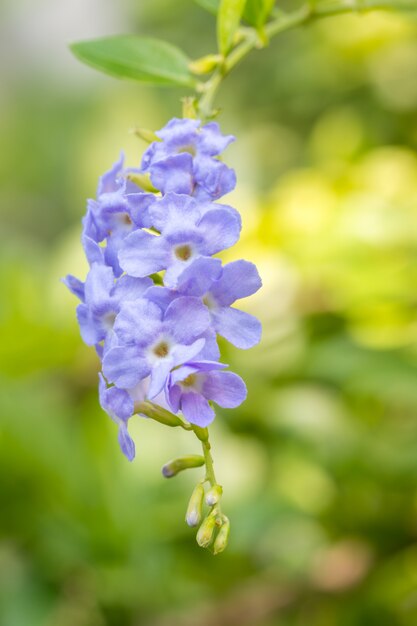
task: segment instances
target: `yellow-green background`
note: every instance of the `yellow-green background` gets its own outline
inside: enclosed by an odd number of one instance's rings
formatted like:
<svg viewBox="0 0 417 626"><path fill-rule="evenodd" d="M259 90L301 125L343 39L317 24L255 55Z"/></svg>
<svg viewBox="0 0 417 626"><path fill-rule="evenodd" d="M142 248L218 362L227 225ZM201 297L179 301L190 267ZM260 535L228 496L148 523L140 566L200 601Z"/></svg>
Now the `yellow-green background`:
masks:
<svg viewBox="0 0 417 626"><path fill-rule="evenodd" d="M98 361L93 351L82 344L75 319L75 300L58 280L68 272L84 277L86 269L78 239L86 197L94 197L97 178L124 150L132 167L138 163L145 144L127 132L134 125L157 129L180 112L180 92L112 80L78 64L65 47L72 40L122 32L151 34L181 45L192 58L214 50L215 19L189 0L73 0L8 0L0 7L0 134L1 236L0 259L0 624L11 626L416 626L417 610L417 17L383 13L335 18L281 36L266 50L254 52L225 83L218 100L222 130L238 137L225 159L237 171L238 187L227 200L243 213L242 240L224 259L248 258L258 264L265 287L244 306L263 320L264 334L261 345L246 353L222 343L224 360L246 380L249 392L247 403L233 411L219 411L212 433L216 469L224 488L224 506L233 523L229 550L218 558L198 548L183 518L188 497L200 469L166 482L160 474L160 465L177 454L199 451L192 436L136 417L131 423L138 456L130 465L120 453L114 424L98 407L96 386Z"/></svg>

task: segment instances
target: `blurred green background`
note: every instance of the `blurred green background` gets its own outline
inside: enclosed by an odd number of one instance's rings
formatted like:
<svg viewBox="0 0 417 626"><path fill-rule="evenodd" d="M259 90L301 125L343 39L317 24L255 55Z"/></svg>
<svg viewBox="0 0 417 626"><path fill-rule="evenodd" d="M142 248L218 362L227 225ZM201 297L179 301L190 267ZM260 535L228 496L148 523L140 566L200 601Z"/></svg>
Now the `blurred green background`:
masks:
<svg viewBox="0 0 417 626"><path fill-rule="evenodd" d="M243 239L224 259L248 258L258 264L265 287L244 306L261 318L265 329L262 344L246 354L222 343L224 360L246 379L250 396L241 409L220 412L212 430L215 466L225 492L225 508L233 523L229 550L218 558L199 548L182 518L198 469L168 482L160 474L161 464L178 454L200 451L192 436L140 418L131 421L138 457L129 465L118 449L115 425L97 406L97 361L94 351L82 344L75 319L75 301L58 279L67 273L86 275L79 238L86 197L94 197L97 178L125 149L130 165L137 165L145 145L127 131L135 125L158 129L180 111L181 92L115 81L80 65L65 48L69 41L122 32L151 34L178 44L194 58L214 50L215 19L190 0L109 1L101 0L7 0L0 6L0 133L1 287L0 310L0 625L13 626L416 626L417 610L417 16L381 13L333 18L281 36L268 49L255 52L228 78L219 96L222 130L237 136L225 159L238 173L238 189L226 199L243 213Z"/></svg>

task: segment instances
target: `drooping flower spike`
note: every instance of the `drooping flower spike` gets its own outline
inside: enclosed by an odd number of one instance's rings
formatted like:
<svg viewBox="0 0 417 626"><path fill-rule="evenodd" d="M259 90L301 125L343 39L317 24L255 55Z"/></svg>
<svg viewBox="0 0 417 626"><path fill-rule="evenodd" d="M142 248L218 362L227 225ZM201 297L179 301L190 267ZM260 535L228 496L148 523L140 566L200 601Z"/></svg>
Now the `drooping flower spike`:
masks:
<svg viewBox="0 0 417 626"><path fill-rule="evenodd" d="M66 286L80 301L76 311L82 338L89 345L95 346L103 365L99 378L99 398L101 406L118 426L118 440L123 453L130 462L135 458L135 445L128 431L128 423L135 414L149 417L169 426L180 426L195 433L203 444L204 458L192 455L175 460L164 466L164 476L170 477L185 469L205 465L210 488L206 495L206 503L212 510L201 525L196 540L204 547L210 544L218 527L217 542L230 525L217 503L223 490L214 479L207 428L215 417L213 403L225 408L236 408L246 399L246 385L238 375L224 370L227 366L221 362L217 339L219 334L240 349L247 349L260 342L261 325L255 317L232 306L236 301L253 294L262 286L255 265L240 259L224 266L214 255L234 245L240 239L241 219L236 209L216 201L235 186L235 172L219 160L219 155L235 138L223 135L215 122L202 126L198 120L173 119L160 131L143 156L141 168L125 169L123 155L99 180L96 199L88 201L83 224L82 243L90 267L85 283L70 275L64 279ZM203 490L199 486L193 493L186 519L194 527L200 518ZM155 190L150 192L149 185L139 186L148 175Z"/></svg>

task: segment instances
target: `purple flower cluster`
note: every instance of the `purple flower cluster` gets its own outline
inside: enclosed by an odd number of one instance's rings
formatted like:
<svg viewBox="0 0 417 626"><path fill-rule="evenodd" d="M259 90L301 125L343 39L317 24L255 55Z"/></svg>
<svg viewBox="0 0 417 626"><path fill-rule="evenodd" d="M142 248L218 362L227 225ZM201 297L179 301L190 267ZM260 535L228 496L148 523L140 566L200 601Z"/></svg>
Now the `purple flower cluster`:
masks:
<svg viewBox="0 0 417 626"><path fill-rule="evenodd" d="M212 122L202 126L198 120L174 119L156 134L159 139L147 148L139 170L124 169L123 157L99 180L97 199L88 201L87 213L83 220L82 242L91 269L84 283L72 276L66 276L65 284L81 301L76 311L83 341L95 347L102 361L99 388L101 406L119 426L119 444L129 461L135 457L135 446L128 432L128 421L135 413L135 404L147 399L169 408L174 413L181 412L190 423L204 427L214 419L213 402L227 408L237 407L246 397L246 386L237 374L224 371L216 339L218 333L239 348L248 349L260 341L261 326L256 318L231 306L236 300L251 295L261 287L261 281L255 265L242 259L223 266L214 255L238 242L241 226L239 212L216 201L233 189L236 181L234 171L219 160L218 156L234 138L222 135L217 124ZM134 181L137 173L148 176L158 193L146 193Z"/></svg>

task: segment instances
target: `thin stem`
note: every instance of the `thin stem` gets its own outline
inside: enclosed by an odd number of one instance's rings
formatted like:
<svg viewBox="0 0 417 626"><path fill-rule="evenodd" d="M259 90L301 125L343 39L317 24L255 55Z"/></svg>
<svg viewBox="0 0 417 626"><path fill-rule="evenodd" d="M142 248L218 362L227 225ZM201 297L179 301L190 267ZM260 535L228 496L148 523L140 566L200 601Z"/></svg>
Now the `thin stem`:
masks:
<svg viewBox="0 0 417 626"><path fill-rule="evenodd" d="M209 441L201 441L202 445L203 453L205 459L206 473L206 478L209 482L211 486L215 486L217 483L214 471L213 461L211 453L211 445Z"/></svg>
<svg viewBox="0 0 417 626"><path fill-rule="evenodd" d="M416 0L371 0L324 0L324 2L307 4L290 14L285 13L280 11L277 16L265 26L265 33L267 41L278 34L317 19L348 13L355 11L362 13L375 10L411 10L416 9ZM235 47L225 60L222 66L217 69L212 76L205 84L198 105L200 115L203 120L213 115L212 108L214 99L223 80L234 67L255 48L260 47L260 40L256 30L248 29L243 41Z"/></svg>

